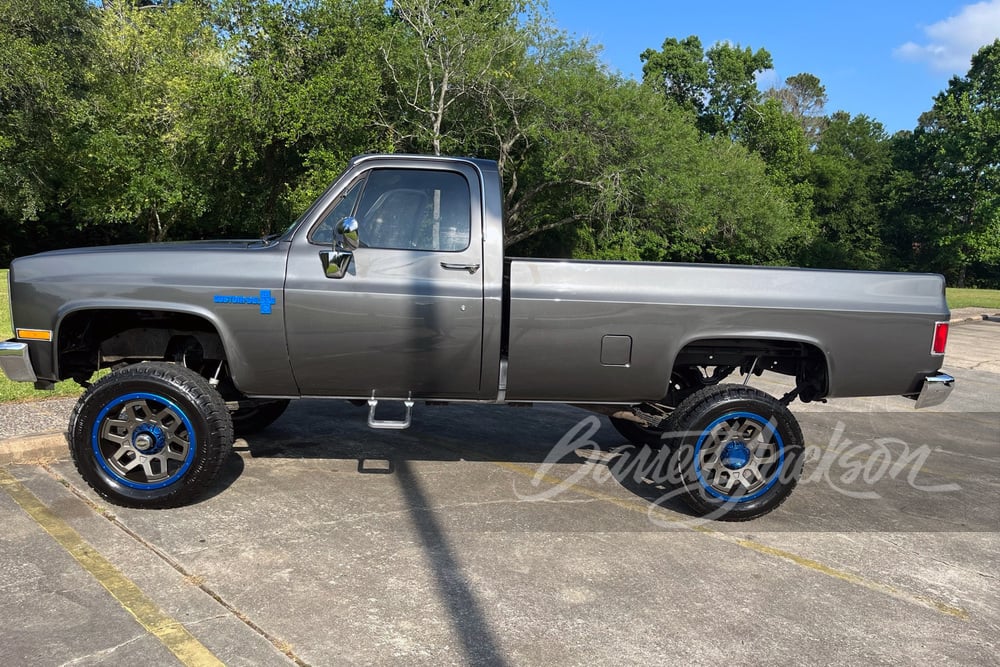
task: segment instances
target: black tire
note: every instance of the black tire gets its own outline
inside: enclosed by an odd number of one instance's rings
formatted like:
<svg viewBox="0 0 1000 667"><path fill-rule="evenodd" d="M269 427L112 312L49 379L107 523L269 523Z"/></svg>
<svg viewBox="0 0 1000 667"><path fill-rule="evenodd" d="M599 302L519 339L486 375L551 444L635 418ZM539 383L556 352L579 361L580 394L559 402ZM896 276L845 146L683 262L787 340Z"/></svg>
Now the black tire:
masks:
<svg viewBox="0 0 1000 667"><path fill-rule="evenodd" d="M792 413L775 398L754 388L738 385L718 385L696 392L683 401L668 419L667 428L674 451L670 459L673 472L681 483L683 500L699 515L722 520L737 521L749 520L764 515L778 507L793 490L801 474L804 449L801 428Z"/></svg>
<svg viewBox="0 0 1000 667"><path fill-rule="evenodd" d="M264 429L274 422L284 413L290 402L287 398L277 400L261 401L253 406L237 409L231 413L231 417L235 436L240 437L258 432Z"/></svg>
<svg viewBox="0 0 1000 667"><path fill-rule="evenodd" d="M223 398L198 373L183 366L160 362L131 365L113 372L92 385L79 399L70 420L69 437L72 457L81 476L101 496L118 505L143 508L165 508L189 503L207 490L217 478L233 443L232 423Z"/></svg>

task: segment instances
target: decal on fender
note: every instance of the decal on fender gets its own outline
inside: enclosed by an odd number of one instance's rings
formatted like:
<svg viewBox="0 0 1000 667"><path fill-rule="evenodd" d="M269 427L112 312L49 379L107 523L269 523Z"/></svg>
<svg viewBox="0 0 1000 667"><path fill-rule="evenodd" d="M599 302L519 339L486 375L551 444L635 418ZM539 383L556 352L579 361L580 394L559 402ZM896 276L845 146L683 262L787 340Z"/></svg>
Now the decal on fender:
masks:
<svg viewBox="0 0 1000 667"><path fill-rule="evenodd" d="M259 305L261 315L268 315L272 314L272 306L276 303L276 299L273 298L270 290L260 290L259 296L223 295L213 295L213 303L224 304Z"/></svg>

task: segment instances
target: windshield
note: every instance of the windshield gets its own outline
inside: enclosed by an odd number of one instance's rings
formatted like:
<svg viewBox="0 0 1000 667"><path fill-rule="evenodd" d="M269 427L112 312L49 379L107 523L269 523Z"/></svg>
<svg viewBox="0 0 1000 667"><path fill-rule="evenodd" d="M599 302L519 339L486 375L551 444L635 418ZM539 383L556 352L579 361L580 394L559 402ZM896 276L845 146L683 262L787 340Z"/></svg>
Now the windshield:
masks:
<svg viewBox="0 0 1000 667"><path fill-rule="evenodd" d="M297 218L284 229L279 236L279 238L289 235L292 231L294 229L316 209L318 204L322 197L317 197L311 205Z"/></svg>

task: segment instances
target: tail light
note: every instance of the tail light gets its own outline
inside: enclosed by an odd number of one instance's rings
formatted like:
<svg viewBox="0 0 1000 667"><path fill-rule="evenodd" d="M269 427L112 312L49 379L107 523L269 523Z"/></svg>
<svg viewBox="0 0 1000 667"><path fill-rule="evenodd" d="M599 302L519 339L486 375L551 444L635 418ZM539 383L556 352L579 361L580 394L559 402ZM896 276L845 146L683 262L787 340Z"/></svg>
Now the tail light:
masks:
<svg viewBox="0 0 1000 667"><path fill-rule="evenodd" d="M934 334L931 353L934 355L944 355L948 337L949 326L949 322L937 322L935 325Z"/></svg>

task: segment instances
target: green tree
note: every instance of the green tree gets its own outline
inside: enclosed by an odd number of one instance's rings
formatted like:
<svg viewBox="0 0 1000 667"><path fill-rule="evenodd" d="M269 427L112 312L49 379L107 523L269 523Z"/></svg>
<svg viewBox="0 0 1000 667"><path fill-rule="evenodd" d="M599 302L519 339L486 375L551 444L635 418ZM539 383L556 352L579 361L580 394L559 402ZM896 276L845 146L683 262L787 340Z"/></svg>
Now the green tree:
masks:
<svg viewBox="0 0 1000 667"><path fill-rule="evenodd" d="M681 108L700 114L704 111L710 79L709 72L709 64L706 60L701 41L697 36L692 35L682 40L671 37L664 40L660 51L646 49L640 56L643 66L643 81Z"/></svg>
<svg viewBox="0 0 1000 667"><path fill-rule="evenodd" d="M916 130L906 138L911 145L901 147L901 155L907 156L912 175L904 199L904 207L910 214L909 223L911 260L915 265L945 272L959 286L964 286L970 267L997 263L1000 259L1000 40L996 40L973 56L970 69L965 76L952 78L947 89L935 97L933 108L923 115Z"/></svg>
<svg viewBox="0 0 1000 667"><path fill-rule="evenodd" d="M765 98L778 100L784 110L799 121L811 145L815 146L828 121L823 114L827 98L826 91L819 78L809 73L800 73L785 79L784 87L769 89L765 94Z"/></svg>
<svg viewBox="0 0 1000 667"><path fill-rule="evenodd" d="M86 74L96 30L93 13L85 0L0 0L0 214L12 235L25 222L36 221L43 216L56 214L65 201L62 189L67 179L65 155L74 151L77 139L72 130L73 119L80 114L88 89Z"/></svg>
<svg viewBox="0 0 1000 667"><path fill-rule="evenodd" d="M839 110L830 117L812 157L810 175L813 187L814 213L819 223L819 234L803 256L810 265L837 268L860 269L889 268L892 264L883 245L883 227L887 218L889 189L893 177L892 150L887 134L880 123L864 115L853 116Z"/></svg>
<svg viewBox="0 0 1000 667"><path fill-rule="evenodd" d="M519 0L394 0L390 12L395 24L382 48L383 57L394 89L398 123L390 121L385 124L400 135L396 140L419 145L423 143L436 155L452 151L464 138L482 129L464 126L464 122L475 122L475 117L462 112L468 103L502 96L511 88L505 81L523 61L526 47L525 32L518 27L518 15L530 9Z"/></svg>
<svg viewBox="0 0 1000 667"><path fill-rule="evenodd" d="M813 187L809 177L811 158L808 140L798 119L783 109L778 100L768 99L751 107L736 130L736 137L742 144L759 155L767 166L766 170L772 182L772 188L780 192L783 199L787 202L800 229L799 238L807 238L812 236L814 229L812 214Z"/></svg>
<svg viewBox="0 0 1000 667"><path fill-rule="evenodd" d="M773 67L771 56L765 49L758 49L755 53L750 47L742 48L737 44L718 43L706 52L710 73L709 100L700 124L708 133L731 135L744 119L748 112L761 101L762 95L757 87L756 75Z"/></svg>
<svg viewBox="0 0 1000 667"><path fill-rule="evenodd" d="M547 18L529 6L504 0L409 0L393 3L391 36L383 48L392 100L380 117L397 146L406 151L473 154L496 159L505 179L506 241L510 245L561 227L584 223L614 212L627 196L620 176L622 169L619 151L623 141L618 92L621 82L607 73L592 49L551 28Z"/></svg>
<svg viewBox="0 0 1000 667"><path fill-rule="evenodd" d="M717 43L706 51L702 50L701 41L694 35L680 41L672 37L665 40L660 51L646 49L640 56L644 63L643 82L683 108L694 111L698 115L700 127L709 134L731 135L741 123L749 110L759 103L762 97L756 83L756 75L773 67L771 55L764 49L754 50L725 42Z"/></svg>
<svg viewBox="0 0 1000 667"><path fill-rule="evenodd" d="M94 50L86 112L77 119L77 129L87 140L74 171L74 181L66 191L80 216L95 223L131 223L140 227L149 241L164 241L175 227L185 227L189 236L208 205L208 191L205 176L213 157L208 150L209 140L195 119L203 110L202 101L226 70L214 32L206 25L207 12L196 3L151 3L106 2L99 12L99 31Z"/></svg>
<svg viewBox="0 0 1000 667"><path fill-rule="evenodd" d="M522 247L526 252L599 258L656 261L703 261L752 263L784 263L786 245L809 230L800 225L785 190L775 185L761 156L724 137L711 137L700 132L688 114L646 87L609 78L600 90L599 80L581 78L578 86L600 98L576 105L560 105L580 116L566 119L565 128L577 128L581 135L577 145L591 150L572 150L573 142L565 141L567 159L556 165L577 164L580 156L587 156L604 169L589 167L587 173L600 174L600 178L580 186L563 178L566 187L556 187L558 197L547 198L533 206L530 219L562 221L572 212L589 213L575 225ZM587 127L589 118L600 119L600 127ZM540 187L560 179L537 178ZM589 144L594 136L601 136L601 143Z"/></svg>
<svg viewBox="0 0 1000 667"><path fill-rule="evenodd" d="M228 73L208 92L204 102L211 113L199 117L216 144L216 162L224 177L215 183L210 219L260 234L282 229L330 183L352 155L391 148L384 131L373 122L385 101L380 50L387 24L383 3L373 0L300 0L277 3L270 0L224 0L216 5L211 21L222 41Z"/></svg>

